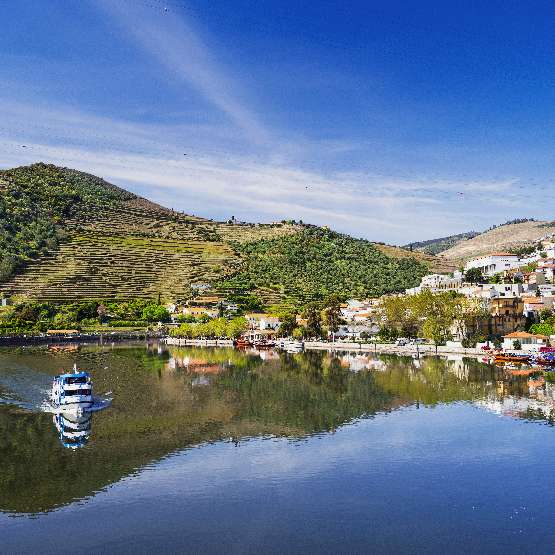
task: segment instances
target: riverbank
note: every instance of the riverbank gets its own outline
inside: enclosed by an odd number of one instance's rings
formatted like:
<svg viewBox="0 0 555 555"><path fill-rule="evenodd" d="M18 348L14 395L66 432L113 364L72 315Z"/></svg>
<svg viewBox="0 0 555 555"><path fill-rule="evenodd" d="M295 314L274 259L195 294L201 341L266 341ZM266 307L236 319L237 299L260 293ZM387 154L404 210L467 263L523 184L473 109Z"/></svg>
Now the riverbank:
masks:
<svg viewBox="0 0 555 555"><path fill-rule="evenodd" d="M409 356L416 355L442 355L455 354L473 356L486 355L486 353L480 349L474 348L465 348L458 346L447 345L437 347L437 351L434 345L426 344L399 346L391 343L385 344L376 343L346 342L304 341L304 350L353 351L387 354L405 355ZM229 347L233 346L233 340L211 339L212 340L195 339L184 339L168 337L163 340L165 344L177 346L196 346Z"/></svg>
<svg viewBox="0 0 555 555"><path fill-rule="evenodd" d="M37 335L28 334L5 336L0 336L0 346L14 346L56 344L64 343L89 342L114 342L140 340L151 338L159 338L159 336L146 333L147 332L123 332L114 331L105 333L83 333L67 335L47 335L43 334Z"/></svg>
<svg viewBox="0 0 555 555"><path fill-rule="evenodd" d="M163 339L164 343L168 345L179 346L202 346L233 347L233 340L229 339L188 339L171 337L167 337Z"/></svg>
<svg viewBox="0 0 555 555"><path fill-rule="evenodd" d="M488 354L477 348L467 348L456 346L438 346L427 344L410 345L402 346L391 344L347 342L341 342L307 341L303 344L306 350L332 350L369 352L385 354L391 354L412 356L413 355L436 354L441 355L454 354L474 356L484 355Z"/></svg>

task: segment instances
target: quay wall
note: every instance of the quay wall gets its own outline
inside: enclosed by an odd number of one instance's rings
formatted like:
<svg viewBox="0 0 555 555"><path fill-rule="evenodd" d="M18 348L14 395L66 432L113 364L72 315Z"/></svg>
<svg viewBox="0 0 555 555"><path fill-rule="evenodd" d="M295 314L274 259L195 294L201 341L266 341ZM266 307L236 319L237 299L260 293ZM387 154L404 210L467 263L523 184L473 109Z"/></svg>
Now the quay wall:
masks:
<svg viewBox="0 0 555 555"><path fill-rule="evenodd" d="M399 346L392 344L383 344L348 342L341 342L307 341L303 344L306 350L340 350L402 355L411 356L417 354L436 354L436 346L427 344ZM485 356L488 354L480 349L474 348L465 348L457 346L437 346L437 355L456 354L474 356L481 355Z"/></svg>
<svg viewBox="0 0 555 555"><path fill-rule="evenodd" d="M198 339L188 339L180 338L168 337L164 339L165 343L169 345L182 346L208 346L229 347L233 347L233 340L215 339L210 340Z"/></svg>

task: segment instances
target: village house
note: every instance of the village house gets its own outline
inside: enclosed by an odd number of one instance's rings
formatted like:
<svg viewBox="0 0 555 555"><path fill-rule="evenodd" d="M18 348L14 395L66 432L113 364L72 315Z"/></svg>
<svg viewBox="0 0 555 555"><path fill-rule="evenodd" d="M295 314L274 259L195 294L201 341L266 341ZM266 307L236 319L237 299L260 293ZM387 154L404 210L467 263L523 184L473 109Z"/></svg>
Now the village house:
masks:
<svg viewBox="0 0 555 555"><path fill-rule="evenodd" d="M529 289L536 288L540 285L546 284L546 277L545 272L539 270L534 272L522 273L523 283L529 285Z"/></svg>
<svg viewBox="0 0 555 555"><path fill-rule="evenodd" d="M541 259L538 262L537 270L543 274L546 281L553 282L554 277L555 265L555 258L547 258Z"/></svg>
<svg viewBox="0 0 555 555"><path fill-rule="evenodd" d="M351 299L341 305L341 317L348 322L365 322L371 318L375 314L380 301L377 299L364 300L362 301Z"/></svg>
<svg viewBox="0 0 555 555"><path fill-rule="evenodd" d="M186 306L182 308L182 314L188 316L196 318L203 316L206 316L210 318L217 318L219 314L218 308L207 306Z"/></svg>
<svg viewBox="0 0 555 555"><path fill-rule="evenodd" d="M422 290L427 289L433 292L439 292L452 290L456 290L463 285L463 278L461 272L455 272L454 277L447 274L430 274L423 277L419 286L405 290L406 295L414 295L419 294Z"/></svg>
<svg viewBox="0 0 555 555"><path fill-rule="evenodd" d="M502 335L524 329L526 323L526 319L524 313L524 303L522 298L516 297L508 298L499 297L491 299L489 308L490 316L488 323L488 335Z"/></svg>
<svg viewBox="0 0 555 555"><path fill-rule="evenodd" d="M542 297L544 297L549 296L547 297L555 296L555 285L551 284L541 284L543 285L538 285L537 289Z"/></svg>
<svg viewBox="0 0 555 555"><path fill-rule="evenodd" d="M524 315L529 318L533 318L538 321L540 313L544 310L553 308L553 297L541 297L534 296L530 297L524 297L522 298L524 305Z"/></svg>
<svg viewBox="0 0 555 555"><path fill-rule="evenodd" d="M541 347L549 345L549 337L547 336L536 334L532 334L522 331L517 331L504 335L503 340L503 350L514 350L515 342L519 342L523 351L536 351Z"/></svg>
<svg viewBox="0 0 555 555"><path fill-rule="evenodd" d="M255 330L277 330L281 324L279 318L263 313L250 313L245 315L246 320L247 319L250 329Z"/></svg>
<svg viewBox="0 0 555 555"><path fill-rule="evenodd" d="M470 298L478 297L485 299L491 299L499 297L516 297L521 295L529 288L521 284L491 284L478 284L474 285L466 284L455 290L458 292Z"/></svg>

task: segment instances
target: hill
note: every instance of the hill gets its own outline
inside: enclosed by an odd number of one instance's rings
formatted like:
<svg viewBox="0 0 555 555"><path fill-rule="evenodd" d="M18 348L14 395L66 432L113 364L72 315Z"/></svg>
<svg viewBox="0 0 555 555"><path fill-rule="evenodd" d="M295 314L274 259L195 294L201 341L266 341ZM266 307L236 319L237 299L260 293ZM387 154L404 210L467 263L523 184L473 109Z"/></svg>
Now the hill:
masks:
<svg viewBox="0 0 555 555"><path fill-rule="evenodd" d="M404 248L410 249L432 255L436 255L454 246L462 241L467 240L479 235L479 232L472 231L459 234L424 241L411 243L404 246Z"/></svg>
<svg viewBox="0 0 555 555"><path fill-rule="evenodd" d="M0 172L0 294L56 302L89 299L120 299L143 298L171 300L190 297L192 283L227 284L234 276L242 292L254 291L265 301L274 302L291 295L301 298L319 296L325 293L370 294L397 291L416 284L422 275L439 261L434 257L356 239L319 228L292 223L270 224L248 224L224 223L182 214L155 204L94 176L73 170L41 163ZM303 275L310 276L305 285L300 284Z"/></svg>
<svg viewBox="0 0 555 555"><path fill-rule="evenodd" d="M515 223L510 222L490 229L472 238L460 242L441 253L440 257L454 263L463 262L474 257L497 251L513 251L533 244L544 238L555 234L555 222L550 222L530 220L526 220Z"/></svg>

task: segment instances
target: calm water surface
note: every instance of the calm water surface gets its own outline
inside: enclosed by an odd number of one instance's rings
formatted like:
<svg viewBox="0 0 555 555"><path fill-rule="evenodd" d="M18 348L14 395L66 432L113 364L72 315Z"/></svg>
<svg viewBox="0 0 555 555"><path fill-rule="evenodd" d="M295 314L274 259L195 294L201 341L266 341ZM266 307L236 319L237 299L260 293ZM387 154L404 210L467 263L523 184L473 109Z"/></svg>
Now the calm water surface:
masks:
<svg viewBox="0 0 555 555"><path fill-rule="evenodd" d="M318 353L295 354L245 353L227 349L166 348L156 345L71 346L63 350L42 348L0 349L0 551L4 553L501 553L555 553L554 501L555 433L553 426L554 388L548 383L510 374L470 359L439 360ZM113 406L93 416L83 448L66 449L51 415L40 411L53 375L74 363L91 372L96 393L113 392Z"/></svg>

